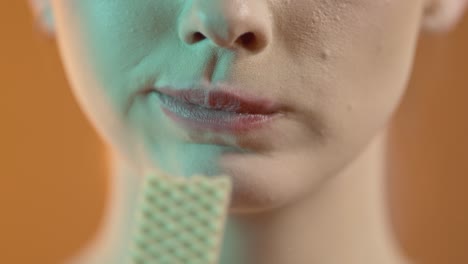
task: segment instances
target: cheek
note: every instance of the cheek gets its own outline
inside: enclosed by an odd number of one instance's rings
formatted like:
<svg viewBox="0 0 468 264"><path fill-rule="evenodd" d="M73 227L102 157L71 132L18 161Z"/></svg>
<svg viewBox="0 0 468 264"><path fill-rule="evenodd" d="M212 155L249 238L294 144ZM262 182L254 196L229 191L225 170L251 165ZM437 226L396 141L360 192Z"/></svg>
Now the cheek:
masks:
<svg viewBox="0 0 468 264"><path fill-rule="evenodd" d="M421 12L419 1L377 1L373 3L361 1L363 6L356 6L352 13L342 16L341 23L337 23L335 27L340 29L331 33L330 57L326 63L329 84L323 87L334 87L321 92L329 98L322 107L332 121L333 130L337 133L350 133L349 137L345 135L341 137L353 138L370 137L378 129L387 122L397 106L404 91L409 78L418 37Z"/></svg>
<svg viewBox="0 0 468 264"><path fill-rule="evenodd" d="M102 0L100 5L96 5L96 1L88 0L81 0L77 1L55 1L54 6L54 11L57 28L57 40L64 66L75 96L83 111L98 132L109 145L119 151L130 152L129 131L128 126L123 118L123 113L129 97L137 87L130 86L128 80L129 73L128 66L138 60L139 53L123 52L124 47L131 48L137 40L129 37L129 42L124 40L127 24L121 23L121 30L115 30L115 23L119 22L118 16L121 12L115 7L120 1L110 1Z"/></svg>
<svg viewBox="0 0 468 264"><path fill-rule="evenodd" d="M315 112L323 124L323 146L309 151L317 165L317 178L323 178L335 174L358 155L371 140L388 122L396 109L405 90L410 73L418 36L421 11L419 1L385 1L356 1L352 4L349 0L349 10L341 10L339 19L332 19L318 31L313 43L319 43L320 49L328 51L326 56L303 56L299 61L302 66L299 70L312 69L304 83L312 84L307 92L311 99L307 101L297 98L298 105L305 111ZM303 45L307 44L304 39Z"/></svg>

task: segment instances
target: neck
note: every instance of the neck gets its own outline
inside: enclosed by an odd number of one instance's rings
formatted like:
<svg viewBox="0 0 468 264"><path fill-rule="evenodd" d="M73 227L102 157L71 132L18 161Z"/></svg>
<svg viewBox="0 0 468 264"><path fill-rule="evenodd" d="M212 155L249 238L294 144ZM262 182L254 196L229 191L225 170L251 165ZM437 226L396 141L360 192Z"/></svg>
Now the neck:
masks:
<svg viewBox="0 0 468 264"><path fill-rule="evenodd" d="M253 245L249 245L255 252L249 252L252 263L265 264L282 264L286 263L303 264L317 263L324 264L335 264L339 263L356 264L366 263L395 264L406 263L400 253L390 225L390 217L387 213L386 184L386 158L387 134L383 133L375 138L362 153L359 157L339 174L334 176L321 186L319 190L297 203L282 209L258 215L245 217L239 216L239 222L247 228L252 236L248 241L255 241Z"/></svg>
<svg viewBox="0 0 468 264"><path fill-rule="evenodd" d="M355 161L340 173L327 181L319 190L302 201L284 208L261 214L230 216L225 237L225 243L227 250L223 250L222 264L240 263L235 255L245 251L249 260L241 263L272 264L307 264L314 263L329 264L346 263L350 264L371 263L391 264L405 263L399 253L390 225L387 210L385 182L386 146L386 132L375 138ZM109 200L109 210L103 222L103 227L94 244L88 251L93 255L115 256L124 251L129 239L132 211L141 180L122 164L114 160L114 175ZM238 251L231 250L236 244L249 246ZM100 258L100 263L109 263ZM250 243L237 243L243 240ZM242 233L238 230L249 230ZM90 261L82 263L95 263ZM229 261L235 258L235 262Z"/></svg>

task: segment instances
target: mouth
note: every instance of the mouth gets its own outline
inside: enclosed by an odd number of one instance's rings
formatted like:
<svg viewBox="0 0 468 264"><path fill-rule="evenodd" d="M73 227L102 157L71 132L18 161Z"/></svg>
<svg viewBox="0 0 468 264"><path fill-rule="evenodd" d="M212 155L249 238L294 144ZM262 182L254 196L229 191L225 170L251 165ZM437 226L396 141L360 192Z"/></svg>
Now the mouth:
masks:
<svg viewBox="0 0 468 264"><path fill-rule="evenodd" d="M282 110L281 105L275 103L270 100L266 99L248 96L221 89L193 89L179 90L169 87L160 87L156 88L152 88L150 92L156 92L160 100L162 111L173 121L183 126L191 129L204 130L234 134L246 132L250 130L263 128L268 124L281 115Z"/></svg>

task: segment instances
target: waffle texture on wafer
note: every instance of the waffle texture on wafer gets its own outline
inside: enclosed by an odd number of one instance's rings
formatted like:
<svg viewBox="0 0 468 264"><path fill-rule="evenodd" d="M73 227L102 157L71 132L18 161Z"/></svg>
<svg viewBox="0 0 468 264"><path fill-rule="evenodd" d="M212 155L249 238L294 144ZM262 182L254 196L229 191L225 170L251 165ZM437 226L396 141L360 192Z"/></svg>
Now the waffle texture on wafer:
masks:
<svg viewBox="0 0 468 264"><path fill-rule="evenodd" d="M136 210L133 235L130 247L129 263L140 264L216 264L219 258L227 212L232 186L230 179L226 176L212 177L194 176L189 179L156 175L147 175L144 181Z"/></svg>

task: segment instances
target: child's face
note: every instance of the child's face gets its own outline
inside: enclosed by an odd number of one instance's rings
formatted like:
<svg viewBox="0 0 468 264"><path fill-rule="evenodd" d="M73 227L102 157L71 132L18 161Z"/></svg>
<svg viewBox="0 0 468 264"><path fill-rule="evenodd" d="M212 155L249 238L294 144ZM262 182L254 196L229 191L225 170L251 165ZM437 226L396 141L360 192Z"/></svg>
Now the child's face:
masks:
<svg viewBox="0 0 468 264"><path fill-rule="evenodd" d="M354 159L371 139L383 128L396 108L403 93L409 76L423 10L423 0L251 0L226 1L222 0L55 0L53 4L59 44L67 72L79 102L96 127L116 151L131 161L141 172L157 166L171 173L190 175L194 173L213 174L225 172L233 177L235 186L234 207L254 209L277 207L316 188L318 182L336 173ZM144 95L141 90L154 85L170 85L176 90L207 83L207 79L214 85L219 83L232 85L252 95L268 98L285 106L284 115L274 121L266 128L253 130L241 135L192 130L175 123L164 114L154 93ZM253 33L258 42L251 45L239 45L231 49L217 45L213 38L222 32ZM208 37L191 43L186 41L196 31Z"/></svg>

